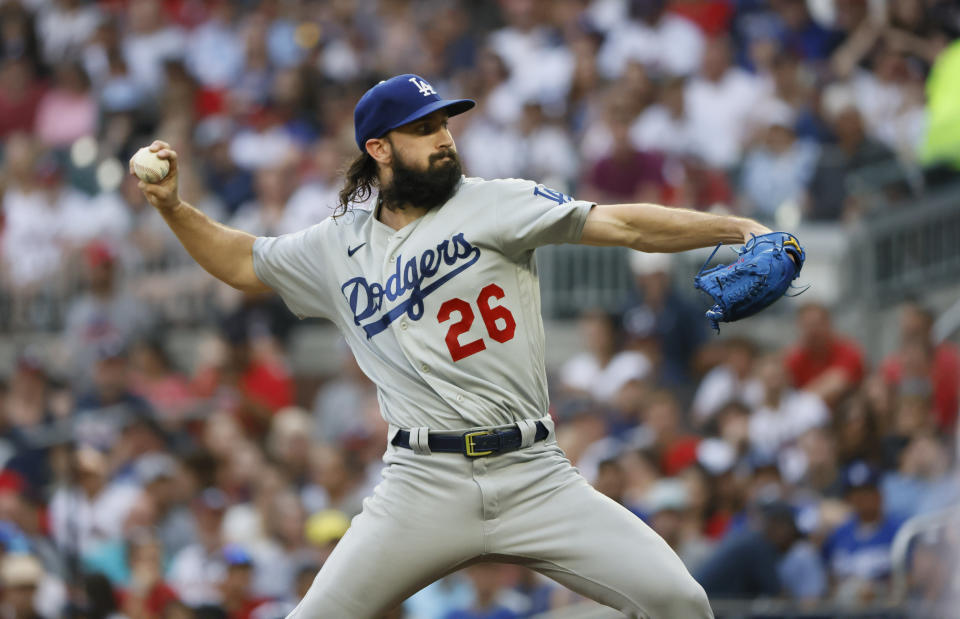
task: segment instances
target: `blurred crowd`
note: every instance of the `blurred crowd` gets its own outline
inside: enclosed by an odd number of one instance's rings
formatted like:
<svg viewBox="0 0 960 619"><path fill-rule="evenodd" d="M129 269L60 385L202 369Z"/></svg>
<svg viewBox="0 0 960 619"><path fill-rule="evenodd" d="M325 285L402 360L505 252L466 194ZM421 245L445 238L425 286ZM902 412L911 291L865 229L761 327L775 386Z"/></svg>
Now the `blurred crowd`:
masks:
<svg viewBox="0 0 960 619"><path fill-rule="evenodd" d="M284 233L312 224L332 213L340 166L354 155L352 108L363 91L382 77L410 71L424 76L445 96L475 97L481 105L452 123L467 173L478 176L534 178L576 197L601 201L644 201L746 214L788 229L803 221L844 221L904 200L955 176L960 150L955 70L960 62L960 8L949 0L508 0L486 2L387 0L87 0L5 0L0 3L0 141L3 159L0 288L14 296L42 299L72 285L76 253L91 239L108 240L123 252L126 266L140 271L177 265L175 243L139 195L124 163L137 148L161 136L180 153L183 194L213 216L257 234ZM35 324L57 324L58 316L34 317Z"/></svg>
<svg viewBox="0 0 960 619"><path fill-rule="evenodd" d="M294 375L290 368L292 316L276 297L243 297L196 268L125 171L130 154L157 136L179 151L181 195L213 217L258 236L299 230L331 215L339 186L338 170L354 153L352 113L356 100L375 80L405 71L423 75L444 97L467 96L481 105L450 122L468 175L533 178L582 198L607 202L641 201L745 214L789 228L802 221L846 222L951 178L959 160L958 95L944 75L959 64L960 8L949 0L503 0L499 2L311 0L0 0L0 327L52 332L52 346L21 349L12 372L0 380L0 616L277 618L292 609L379 479L385 432L374 389L345 348L333 376ZM713 599L769 597L860 603L887 599L891 592L891 540L903 521L960 500L954 463L960 357L955 346L932 340L930 312L917 302L903 305L898 348L872 364L859 344L834 330L829 307L805 303L796 315L796 341L773 351L748 338L709 338L701 310L674 288L669 257L635 254L631 300L616 314L587 310L579 320L584 347L550 376L559 442L592 484L645 520L673 546ZM416 619L510 619L578 602L577 596L519 567L479 565L430 586L393 614ZM910 549L909 599L939 605L957 590L957 529L921 537ZM169 336L193 328L187 360Z"/></svg>

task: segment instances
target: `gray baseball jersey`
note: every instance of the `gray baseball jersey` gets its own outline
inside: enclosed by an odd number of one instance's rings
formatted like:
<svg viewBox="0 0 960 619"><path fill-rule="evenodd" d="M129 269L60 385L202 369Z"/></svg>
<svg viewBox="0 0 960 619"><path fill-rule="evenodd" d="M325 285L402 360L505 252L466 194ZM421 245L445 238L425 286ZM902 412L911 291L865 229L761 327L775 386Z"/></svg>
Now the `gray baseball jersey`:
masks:
<svg viewBox="0 0 960 619"><path fill-rule="evenodd" d="M361 208L290 235L257 238L252 251L256 276L276 290L297 316L330 318L342 331L362 370L376 383L383 417L396 427L446 430L507 425L522 419L539 419L547 413L548 399L544 362L544 337L534 250L541 245L578 242L592 203L577 200L528 180L488 180L463 177L451 200L397 231L377 220L374 211Z"/></svg>

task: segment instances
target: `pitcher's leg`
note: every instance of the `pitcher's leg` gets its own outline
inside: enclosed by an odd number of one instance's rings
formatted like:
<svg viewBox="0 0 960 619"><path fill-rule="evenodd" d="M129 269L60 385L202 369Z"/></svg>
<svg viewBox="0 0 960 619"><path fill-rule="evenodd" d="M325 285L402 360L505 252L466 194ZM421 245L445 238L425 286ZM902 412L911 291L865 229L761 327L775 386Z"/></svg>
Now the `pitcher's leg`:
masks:
<svg viewBox="0 0 960 619"><path fill-rule="evenodd" d="M391 467L373 496L365 500L363 509L323 566L304 598L288 617L297 619L373 619L394 608L413 593L483 552L476 485L468 478L454 480L444 474L443 467L437 466L432 480L421 477L422 471L404 474Z"/></svg>
<svg viewBox="0 0 960 619"><path fill-rule="evenodd" d="M713 617L704 589L694 579L669 545L636 516L620 505L595 490L568 465L555 462L544 464L555 467L552 473L544 477L534 472L537 462L524 463L530 468L522 477L542 477L539 481L532 480L531 488L539 488L505 512L496 533L496 552L526 558L528 566L545 574L578 593L621 611L629 617L656 619ZM566 466L566 472L556 469Z"/></svg>

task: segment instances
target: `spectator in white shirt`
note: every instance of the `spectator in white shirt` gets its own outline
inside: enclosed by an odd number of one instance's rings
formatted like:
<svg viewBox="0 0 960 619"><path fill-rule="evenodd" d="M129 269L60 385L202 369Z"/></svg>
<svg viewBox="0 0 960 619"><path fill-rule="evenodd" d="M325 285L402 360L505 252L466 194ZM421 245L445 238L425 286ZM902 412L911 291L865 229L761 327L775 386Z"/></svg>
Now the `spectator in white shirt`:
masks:
<svg viewBox="0 0 960 619"><path fill-rule="evenodd" d="M310 169L306 176L302 177L286 206L286 218L289 223L290 229L294 231L303 229L318 223L333 214L338 200L339 181L338 172L342 156L333 140L319 140L314 146L309 161Z"/></svg>
<svg viewBox="0 0 960 619"><path fill-rule="evenodd" d="M5 165L11 182L2 197L4 224L0 238L0 250L2 254L2 270L13 287L24 293L53 283L63 264L65 244L64 212L70 202L87 200L86 196L64 184L62 165L52 154L43 154L33 138L15 134L8 139L5 149Z"/></svg>
<svg viewBox="0 0 960 619"><path fill-rule="evenodd" d="M742 211L763 221L774 222L782 208L791 208L798 212L806 196L806 187L813 174L819 152L817 145L809 140L797 139L794 131L795 115L788 105L780 101L770 100L758 110L760 125L760 142L747 152L743 164L740 187L743 204Z"/></svg>
<svg viewBox="0 0 960 619"><path fill-rule="evenodd" d="M164 62L169 59L182 58L187 39L184 32L178 27L166 24L160 4L157 0L134 0L128 9L129 29L121 44L133 78L144 88L154 93L161 88L164 78Z"/></svg>
<svg viewBox="0 0 960 619"><path fill-rule="evenodd" d="M564 192L570 192L579 168L579 163L576 151L567 131L546 119L542 105L535 101L528 101L524 106L519 126L522 152L520 159L524 164L519 177L541 179L544 184Z"/></svg>
<svg viewBox="0 0 960 619"><path fill-rule="evenodd" d="M209 18L190 33L185 53L186 65L193 76L205 87L218 88L229 86L238 76L242 70L244 61L244 43L235 22L236 18L236 5L230 2L217 2L211 6Z"/></svg>
<svg viewBox="0 0 960 619"><path fill-rule="evenodd" d="M829 409L819 397L809 392L796 390L789 387L789 379L780 354L771 354L758 361L757 374L763 385L762 401L753 409L749 424L750 442L752 450L764 456L779 456L782 465L790 455L787 448L795 449L796 440L810 429L826 425L829 421Z"/></svg>
<svg viewBox="0 0 960 619"><path fill-rule="evenodd" d="M62 487L55 491L50 503L50 520L53 538L61 549L84 553L94 549L99 545L122 536L124 523L131 509L141 494L141 490L133 484L110 482L107 459L104 454L90 447L80 447L72 457L72 474L76 480L74 484Z"/></svg>
<svg viewBox="0 0 960 619"><path fill-rule="evenodd" d="M630 138L634 146L641 151L653 151L677 157L687 154L692 146L691 126L686 112L685 97L685 81L681 78L674 78L665 83L659 94L658 101L645 109L632 124L630 130Z"/></svg>
<svg viewBox="0 0 960 619"><path fill-rule="evenodd" d="M762 92L761 82L755 77L743 70L731 65L730 42L722 36L710 41L705 52L703 65L699 74L689 81L685 95L685 108L689 118L693 144L693 151L711 166L727 169L738 163L746 140L754 107Z"/></svg>
<svg viewBox="0 0 960 619"><path fill-rule="evenodd" d="M628 61L636 59L656 72L674 76L690 75L699 68L704 54L704 36L696 25L684 18L666 11L667 0L632 0L629 9L629 19L620 22L611 29L598 57L598 64L603 75L609 79L615 79L621 75Z"/></svg>
<svg viewBox="0 0 960 619"><path fill-rule="evenodd" d="M510 85L524 100L537 99L543 102L560 102L565 98L571 85L575 61L572 53L564 46L555 44L548 29L543 25L546 21L540 12L548 4L526 1L513 1L501 3L507 26L491 33L488 42L491 49L503 59L510 73Z"/></svg>
<svg viewBox="0 0 960 619"><path fill-rule="evenodd" d="M750 339L733 337L725 341L723 348L724 363L715 367L704 376L696 392L692 406L695 425L702 426L727 404L732 401L738 401L752 408L759 405L763 392L762 384L753 374L756 352L756 346Z"/></svg>
<svg viewBox="0 0 960 619"><path fill-rule="evenodd" d="M255 199L240 206L229 224L237 229L248 230L252 234L268 236L274 236L297 231L294 226L300 222L291 221L286 206L293 192L294 182L293 160L289 158L272 166L260 168L255 174Z"/></svg>
<svg viewBox="0 0 960 619"><path fill-rule="evenodd" d="M642 380L650 374L652 367L650 362L644 354L636 351L618 350L622 338L618 337L619 329L613 317L601 311L591 311L583 314L580 319L580 331L585 350L565 363L561 370L561 384L566 391L589 394L597 402L606 403L611 402L625 385L634 380Z"/></svg>
<svg viewBox="0 0 960 619"><path fill-rule="evenodd" d="M81 0L56 0L40 11L37 21L37 30L43 51L44 58L49 64L54 65L74 57L88 40L97 28L102 18L99 8Z"/></svg>
<svg viewBox="0 0 960 619"><path fill-rule="evenodd" d="M197 539L195 543L185 547L174 556L168 568L167 578L169 583L183 602L191 606L220 603L222 599L220 585L226 576L227 566L223 554L224 542L222 531L223 515L227 505L227 497L220 489L211 487L204 490L193 500L192 509L196 523Z"/></svg>

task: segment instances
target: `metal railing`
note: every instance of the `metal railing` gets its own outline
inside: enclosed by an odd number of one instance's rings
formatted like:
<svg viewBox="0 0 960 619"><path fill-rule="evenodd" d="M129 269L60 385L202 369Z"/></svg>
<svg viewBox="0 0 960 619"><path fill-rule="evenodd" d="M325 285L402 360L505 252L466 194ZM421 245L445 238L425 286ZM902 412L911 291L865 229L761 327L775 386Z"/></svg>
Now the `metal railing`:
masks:
<svg viewBox="0 0 960 619"><path fill-rule="evenodd" d="M955 557L960 560L960 545L956 537L960 532L960 506L955 505L935 512L915 516L903 524L898 531L891 546L892 576L892 595L895 600L904 600L908 598L909 592L910 555L913 542L921 536L933 534L938 535L944 532L952 531L954 535L952 541L954 545L952 550ZM948 534L946 538L951 539Z"/></svg>
<svg viewBox="0 0 960 619"><path fill-rule="evenodd" d="M600 308L613 311L622 309L631 288L632 278L627 258L629 250L622 248L593 247L574 245L545 246L536 250L536 260L539 272L543 315L549 319L560 319L574 317L586 308Z"/></svg>
<svg viewBox="0 0 960 619"><path fill-rule="evenodd" d="M903 204L872 212L849 238L840 241L850 252L853 276L839 275L840 265L837 260L829 260L838 294L828 294L828 302L856 301L877 304L892 304L907 296L928 291L934 286L960 282L960 183ZM571 318L587 308L596 307L614 311L622 309L632 287L627 249L563 245L542 247L536 253L544 318L559 319ZM28 293L15 293L0 283L0 333L52 332L61 329L70 300L83 288L77 260L67 262L64 268L43 286ZM159 313L160 322L194 325L214 319L211 287L173 284L174 292L160 303L151 303ZM141 289L150 287L152 281L186 279L200 270L184 251L172 251L149 263L137 264L126 274L125 281ZM674 277L686 283L700 266L703 252L685 252L674 258ZM809 229L807 244L818 240L824 232L823 226L802 226ZM816 256L810 254L807 272L815 278ZM831 247L837 245L836 234L829 234ZM687 286L678 287L693 296ZM825 288L822 276L817 287ZM718 260L730 257L720 254Z"/></svg>
<svg viewBox="0 0 960 619"><path fill-rule="evenodd" d="M858 276L855 280L862 289L858 296L870 302L885 304L895 303L907 297L929 292L933 286L960 283L960 184L939 190L909 204L904 204L866 219L854 236L852 255L858 257Z"/></svg>
<svg viewBox="0 0 960 619"><path fill-rule="evenodd" d="M119 285L136 298L144 299L158 325L196 325L216 319L216 283L184 250L167 251L151 261L140 261L126 266L118 276ZM0 282L0 334L32 334L58 332L64 327L71 304L86 289L82 266L83 255L65 257L62 268L51 277L27 289L18 289Z"/></svg>

